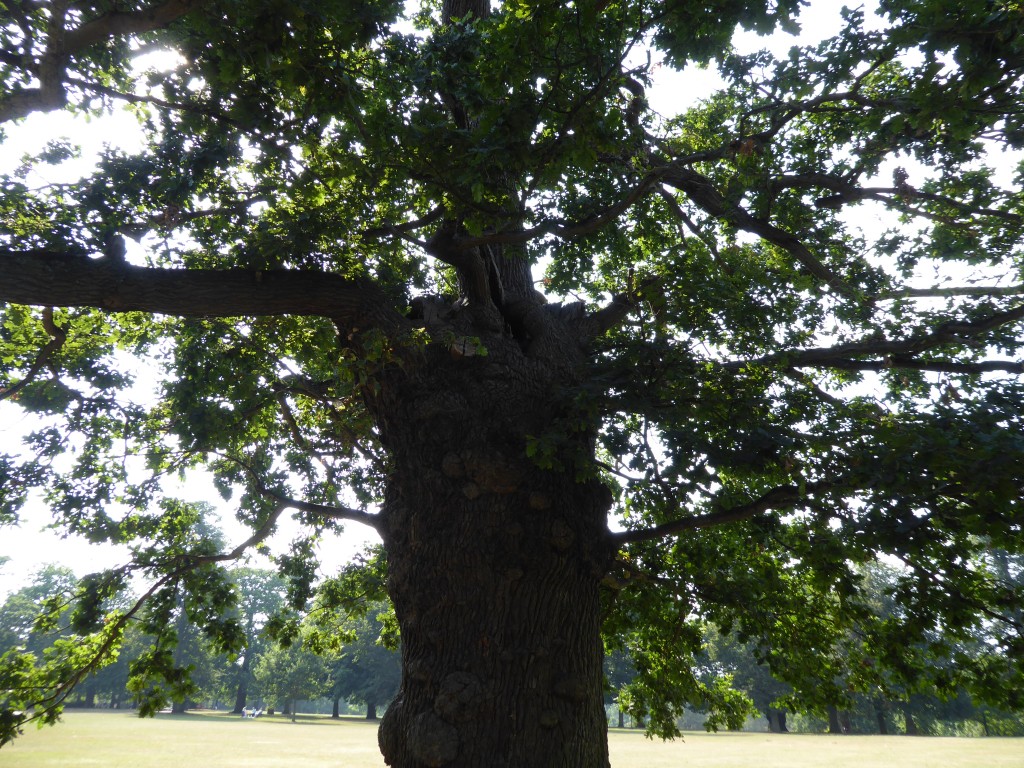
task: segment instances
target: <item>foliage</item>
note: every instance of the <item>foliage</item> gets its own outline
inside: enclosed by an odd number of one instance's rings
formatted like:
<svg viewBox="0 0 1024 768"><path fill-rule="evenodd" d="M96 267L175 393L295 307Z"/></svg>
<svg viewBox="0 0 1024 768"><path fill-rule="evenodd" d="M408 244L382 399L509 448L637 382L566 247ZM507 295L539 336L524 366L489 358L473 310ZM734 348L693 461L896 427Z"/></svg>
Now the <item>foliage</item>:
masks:
<svg viewBox="0 0 1024 768"><path fill-rule="evenodd" d="M266 699L281 702L290 707L291 717L296 718L295 705L297 701L320 698L328 691L329 670L323 658L304 647L300 641L285 648L277 647L271 649L262 656L254 668L254 674L257 682Z"/></svg>
<svg viewBox="0 0 1024 768"><path fill-rule="evenodd" d="M330 695L332 699L343 698L367 705L367 718L374 719L378 707L390 701L397 693L401 675L400 656L393 647L387 647L387 627L393 620L393 612L387 603L378 603L369 607L365 615L352 617L342 623L341 634L351 637L330 660L332 685Z"/></svg>

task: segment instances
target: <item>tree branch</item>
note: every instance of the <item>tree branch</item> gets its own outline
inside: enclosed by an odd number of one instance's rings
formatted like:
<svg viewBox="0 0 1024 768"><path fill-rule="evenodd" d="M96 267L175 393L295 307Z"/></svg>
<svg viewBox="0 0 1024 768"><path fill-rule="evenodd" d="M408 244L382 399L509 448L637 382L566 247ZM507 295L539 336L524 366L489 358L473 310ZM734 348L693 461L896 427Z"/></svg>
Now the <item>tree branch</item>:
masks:
<svg viewBox="0 0 1024 768"><path fill-rule="evenodd" d="M460 237L457 241L458 247L465 249L487 245L521 245L549 233L565 240L595 232L624 213L659 183L660 173L649 173L628 191L621 200L608 206L592 216L577 222L549 221L528 229L491 233L473 237Z"/></svg>
<svg viewBox="0 0 1024 768"><path fill-rule="evenodd" d="M871 339L829 347L782 351L750 360L725 362L722 366L728 370L738 370L749 365L769 365L780 363L793 368L818 366L833 367L855 367L861 365L868 368L907 367L911 364L945 366L933 368L940 371L950 370L950 366L964 366L977 369L963 372L981 372L987 370L1013 370L1017 363L1009 361L992 361L988 363L966 363L934 361L915 361L913 356L946 345L961 345L978 337L985 332L1004 325L1024 319L1024 304L996 314L973 322L944 322L930 332L916 335L904 340ZM887 356L885 361L861 361L854 358L868 356Z"/></svg>
<svg viewBox="0 0 1024 768"><path fill-rule="evenodd" d="M882 300L904 298L941 298L964 297L1012 296L1024 294L1024 285L1014 285L1012 286L965 286L942 288L906 288L883 293L878 297Z"/></svg>
<svg viewBox="0 0 1024 768"><path fill-rule="evenodd" d="M823 263L794 235L764 220L756 218L740 207L729 203L724 199L708 178L688 168L676 167L664 175L664 183L681 191L694 203L712 216L723 219L743 230L759 236L765 240L784 249L800 263L806 270L838 293L849 299L859 300L863 297Z"/></svg>
<svg viewBox="0 0 1024 768"><path fill-rule="evenodd" d="M393 224L366 229L361 234L364 239L376 239L388 235L399 237L406 240L408 233L442 220L445 212L444 205L437 205L423 217L397 225ZM413 239L418 244L422 244L417 240Z"/></svg>
<svg viewBox="0 0 1024 768"><path fill-rule="evenodd" d="M705 514L681 518L652 528L627 531L613 534L611 538L614 544L621 546L630 543L660 539L687 531L720 526L750 519L772 509L791 506L804 499L810 494L829 490L833 487L832 483L823 481L815 483L808 483L804 486L788 485L776 487L755 500L746 504Z"/></svg>
<svg viewBox="0 0 1024 768"><path fill-rule="evenodd" d="M893 369L902 369L959 374L980 374L990 372L1004 372L1018 374L1024 373L1024 363L1007 360L990 360L967 363L947 360L923 360L902 356L890 356L883 360L841 360L828 362L827 367L843 370L878 371ZM796 363L796 367L814 367L814 363Z"/></svg>
<svg viewBox="0 0 1024 768"><path fill-rule="evenodd" d="M262 496L275 502L275 511L254 535L234 551L239 551L263 540L269 536L281 513L287 508L292 508L327 519L348 520L366 525L377 531L379 523L377 516L358 509L307 502L289 497L268 487L255 469L236 457L224 456L226 460L232 462L244 471L251 479L254 490ZM215 560L230 559L225 555L211 556Z"/></svg>
<svg viewBox="0 0 1024 768"><path fill-rule="evenodd" d="M25 117L35 111L50 111L64 106L67 96L64 86L65 71L69 57L114 36L140 34L162 28L203 4L204 0L172 0L131 12L112 11L75 29L68 30L64 27L68 2L51 3L45 50L34 70L40 83L39 87L15 89L0 101L0 123Z"/></svg>
<svg viewBox="0 0 1024 768"><path fill-rule="evenodd" d="M140 311L186 317L219 317L293 315L327 317L356 332L376 328L397 336L409 326L406 320L390 306L390 299L370 280L310 270L209 270L136 267L110 258L94 258L42 250L16 252L0 248L0 269L5 277L0 283L0 301L32 305L71 307L91 307L110 312Z"/></svg>
<svg viewBox="0 0 1024 768"><path fill-rule="evenodd" d="M66 33L64 43L64 53L71 54L115 36L141 34L163 28L202 5L205 0L169 0L158 5L152 5L137 11L127 12L113 11Z"/></svg>
<svg viewBox="0 0 1024 768"><path fill-rule="evenodd" d="M44 307L43 312L43 326L51 337L50 341L45 344L33 362L24 378L7 388L0 388L0 401L11 398L35 379L41 369L48 361L64 344L67 338L66 329L56 324L53 319L53 307Z"/></svg>

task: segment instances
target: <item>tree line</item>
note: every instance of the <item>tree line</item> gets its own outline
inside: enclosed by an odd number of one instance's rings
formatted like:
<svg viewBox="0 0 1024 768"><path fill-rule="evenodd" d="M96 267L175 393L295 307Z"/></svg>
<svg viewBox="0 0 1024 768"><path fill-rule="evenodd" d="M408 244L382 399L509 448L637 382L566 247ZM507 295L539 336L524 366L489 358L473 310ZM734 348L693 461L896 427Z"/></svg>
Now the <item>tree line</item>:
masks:
<svg viewBox="0 0 1024 768"><path fill-rule="evenodd" d="M259 713L295 715L297 702L325 699L331 703L333 717L364 707L366 717L373 720L398 690L400 662L394 645L382 639L389 607L384 603L367 604L362 612L336 620L337 633L328 647L322 644L315 647L307 630L283 644L268 634L268 622L285 608L286 586L278 574L271 570L240 566L229 570L230 583L244 596L238 607L246 641L240 654L225 654L208 641L184 609L172 612L173 629L177 641L171 658L180 685L171 687L140 679L136 668L159 641L139 624L129 624L116 659L84 676L66 706L133 709L145 701L178 714L194 708L230 709L236 715ZM26 585L9 595L0 606L0 657L9 652L41 655L55 643L77 641L71 618L84 583L67 567L48 564L35 573ZM46 611L59 604L58 617L51 622Z"/></svg>
<svg viewBox="0 0 1024 768"><path fill-rule="evenodd" d="M195 708L231 709L232 714L278 714L295 717L300 702L327 700L334 718L349 712L349 704L365 708L366 719L376 719L398 690L400 671L393 607L379 595L380 551L368 551L359 560L362 568L349 567L325 584L320 597L298 613L286 609L287 585L276 571L240 566L229 569L230 580L241 595L238 618L245 632L244 650L237 656L217 652L182 609L174 615L174 666L183 674L181 686L161 692L172 714ZM1012 709L979 699L964 688L938 688L927 684L914 688L864 687L850 674L842 701L826 703L797 686L774 674L763 645L713 626L708 627L695 673L706 677L708 684L725 677L739 698L738 711L747 716L725 724L732 729L762 721L771 732L814 731L836 734L867 733L919 735L1024 736L1024 702ZM0 656L9 651L41 654L57 641L75 637L70 618L84 582L65 566L46 565L0 604ZM138 706L142 682L133 676L133 666L157 640L138 626L128 630L117 659L84 677L68 707L132 708ZM606 706L612 725L644 727L649 716L645 678L638 676L636 664L644 659L634 636L608 638L604 669ZM891 565L873 563L862 574L875 601L875 619L892 620L898 608L891 596L899 571ZM1024 562L996 551L989 562L1018 584L1024 585ZM680 729L721 727L699 705L675 722ZM57 604L60 618L55 622L47 618Z"/></svg>

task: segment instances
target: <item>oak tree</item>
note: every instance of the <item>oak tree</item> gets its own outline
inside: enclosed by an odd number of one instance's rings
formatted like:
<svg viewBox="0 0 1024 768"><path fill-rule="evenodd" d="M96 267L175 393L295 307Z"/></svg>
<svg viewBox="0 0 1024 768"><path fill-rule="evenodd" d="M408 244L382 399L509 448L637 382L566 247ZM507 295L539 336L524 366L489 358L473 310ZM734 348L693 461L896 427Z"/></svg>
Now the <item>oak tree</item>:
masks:
<svg viewBox="0 0 1024 768"><path fill-rule="evenodd" d="M3 658L3 739L33 716L51 720L72 683L112 654L128 622L148 615L145 601L109 616L100 607L139 575L159 609L182 604L222 650L240 649L245 637L229 608L237 598L223 565L266 540L285 514L295 514L310 534L278 559L297 609L313 594L315 546L351 522L380 534L402 643L403 682L380 727L380 748L391 766L607 766L600 633L625 639L637 673L630 697L655 732L671 735L676 708L691 700L726 721L747 711L726 687L704 682L691 667L708 623L767 649L789 648L803 663L765 653L795 686L813 679L823 702L840 698L839 674L857 657L863 684L910 690L923 665L905 663L903 647L959 663L938 665L928 685L1007 699L1021 690L1021 593L978 557L987 548L1022 551L1021 278L1024 13L1013 0L881 0L877 13L847 9L834 37L781 54L735 52L729 44L737 25L760 33L797 31L799 0L424 0L244 0L6 0L0 7L0 125L66 112L86 118L129 109L145 135L138 148L106 150L82 180L45 184L45 168L77 153L72 141L51 142L2 179L0 202L1 397L39 416L40 426L0 462L5 521L39 488L57 523L73 533L132 546L133 563L85 578L75 624L84 640L41 660L17 654ZM253 535L231 550L191 536L160 480L203 468L213 476ZM851 634L869 615L857 566L880 558L898 565L899 620ZM723 82L665 114L649 106L658 80L704 63L717 67ZM156 401L132 389L131 356L161 370ZM134 672L175 677L173 655L161 645ZM987 636L981 657L957 648Z"/></svg>

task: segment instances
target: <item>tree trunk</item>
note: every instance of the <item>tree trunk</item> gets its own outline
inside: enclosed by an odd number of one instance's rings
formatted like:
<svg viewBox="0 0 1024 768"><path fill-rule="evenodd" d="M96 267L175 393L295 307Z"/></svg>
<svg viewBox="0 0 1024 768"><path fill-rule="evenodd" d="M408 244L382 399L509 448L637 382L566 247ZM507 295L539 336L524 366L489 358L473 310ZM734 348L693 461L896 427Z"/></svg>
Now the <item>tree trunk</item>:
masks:
<svg viewBox="0 0 1024 768"><path fill-rule="evenodd" d="M377 708L375 702L367 702L367 710L366 719L371 721L377 719Z"/></svg>
<svg viewBox="0 0 1024 768"><path fill-rule="evenodd" d="M829 725L828 732L831 734L843 734L843 730L840 724L838 711L836 707L830 705L827 709Z"/></svg>
<svg viewBox="0 0 1024 768"><path fill-rule="evenodd" d="M246 705L247 697L247 688L249 680L249 672L251 661L251 652L247 649L240 668L239 681L237 686L234 707L231 714L241 715Z"/></svg>
<svg viewBox="0 0 1024 768"><path fill-rule="evenodd" d="M885 709L883 702L875 702L875 708L876 720L878 725L879 733L882 735L888 735L888 727Z"/></svg>
<svg viewBox="0 0 1024 768"><path fill-rule="evenodd" d="M905 722L905 735L912 736L918 735L919 731L910 708L910 704L907 702L902 703L902 710Z"/></svg>
<svg viewBox="0 0 1024 768"><path fill-rule="evenodd" d="M848 734L852 733L852 722L850 712L847 710L842 710L839 715L842 730L844 734Z"/></svg>
<svg viewBox="0 0 1024 768"><path fill-rule="evenodd" d="M571 462L581 453L592 455L591 437L578 430L562 442L576 442L536 462L526 456L529 437L550 434L567 415L561 389L567 383L555 366L527 356L515 340L496 334L483 340L488 355L464 357L433 346L422 352L430 359L387 380L370 404L393 462L381 515L381 532L388 560L388 586L401 630L403 678L400 691L383 717L378 739L386 762L394 768L453 766L499 768L605 768L608 764L598 586L611 558L606 521L611 495L598 481L578 478Z"/></svg>
<svg viewBox="0 0 1024 768"><path fill-rule="evenodd" d="M332 701L332 713L331 715L332 719L336 719L340 718L340 697L335 697Z"/></svg>
<svg viewBox="0 0 1024 768"><path fill-rule="evenodd" d="M783 710L769 708L766 712L766 716L768 720L770 733L788 733L787 722L787 713Z"/></svg>

